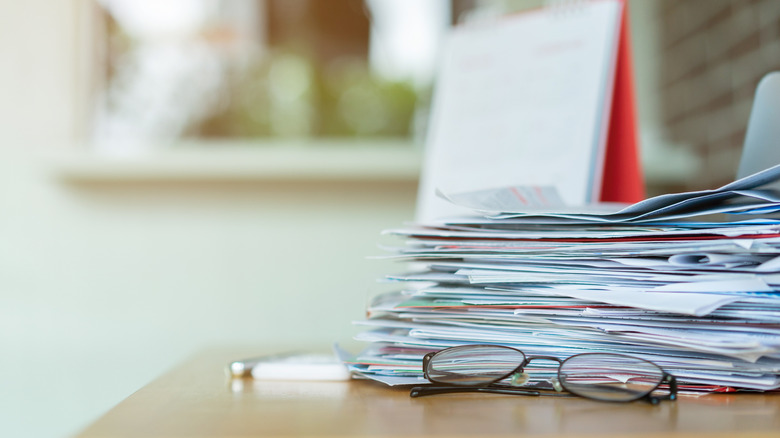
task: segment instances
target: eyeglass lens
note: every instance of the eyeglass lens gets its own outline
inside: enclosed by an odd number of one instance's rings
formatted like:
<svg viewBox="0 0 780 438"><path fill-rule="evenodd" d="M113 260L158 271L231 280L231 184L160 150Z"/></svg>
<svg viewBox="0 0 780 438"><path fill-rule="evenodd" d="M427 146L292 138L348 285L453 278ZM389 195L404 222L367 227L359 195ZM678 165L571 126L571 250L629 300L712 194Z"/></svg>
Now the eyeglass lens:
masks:
<svg viewBox="0 0 780 438"><path fill-rule="evenodd" d="M524 361L525 357L523 353L511 348L499 346L485 346L476 345L455 347L439 351L430 361L427 368L428 379L434 382L466 386L477 386L492 383L508 375Z"/></svg>
<svg viewBox="0 0 780 438"><path fill-rule="evenodd" d="M663 379L663 371L653 363L634 357L605 353L591 353L573 356L565 361L559 369L559 376L562 384L568 391L581 396L598 400L613 401L631 401L647 395L657 387Z"/></svg>

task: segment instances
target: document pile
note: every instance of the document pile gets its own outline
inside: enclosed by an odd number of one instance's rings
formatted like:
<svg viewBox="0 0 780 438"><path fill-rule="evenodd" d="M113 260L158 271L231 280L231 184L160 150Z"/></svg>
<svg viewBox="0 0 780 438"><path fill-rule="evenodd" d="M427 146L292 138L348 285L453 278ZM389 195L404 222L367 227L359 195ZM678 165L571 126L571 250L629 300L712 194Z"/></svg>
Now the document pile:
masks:
<svg viewBox="0 0 780 438"><path fill-rule="evenodd" d="M414 262L422 270L388 277L409 287L379 296L370 306L368 319L356 323L371 328L356 337L371 344L348 363L354 375L394 385L424 383L420 361L425 353L460 344L497 344L515 347L530 355L554 356L562 359L581 352L621 353L650 360L677 377L682 389L691 391L770 390L780 388L780 219L765 218L780 211L780 191L770 185L780 180L780 165L714 190L665 195L619 209L612 205L589 211L556 207L554 191L539 188L517 187L448 197L452 202L479 210L483 215L446 219L386 232L407 239L403 247L391 249L393 258ZM540 385L556 372L555 362L534 361L528 373ZM704 221L700 216L731 212L730 221Z"/></svg>

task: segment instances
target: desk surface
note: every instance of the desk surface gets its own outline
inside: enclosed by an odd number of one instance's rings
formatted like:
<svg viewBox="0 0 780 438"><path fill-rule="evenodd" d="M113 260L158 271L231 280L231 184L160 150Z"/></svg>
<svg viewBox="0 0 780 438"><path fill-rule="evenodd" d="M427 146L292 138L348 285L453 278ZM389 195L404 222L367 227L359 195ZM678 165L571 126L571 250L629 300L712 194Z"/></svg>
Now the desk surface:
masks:
<svg viewBox="0 0 780 438"><path fill-rule="evenodd" d="M245 357L240 351L216 350L200 354L131 395L81 433L80 437L232 437L265 436L360 436L373 435L440 436L512 435L644 437L678 436L693 437L780 437L780 394L724 394L678 400L654 406L645 403L613 404L596 402L578 398L529 397L476 394L459 394L411 399L406 389L394 389L366 381L338 382L262 382L249 379L230 380L224 372L227 362Z"/></svg>

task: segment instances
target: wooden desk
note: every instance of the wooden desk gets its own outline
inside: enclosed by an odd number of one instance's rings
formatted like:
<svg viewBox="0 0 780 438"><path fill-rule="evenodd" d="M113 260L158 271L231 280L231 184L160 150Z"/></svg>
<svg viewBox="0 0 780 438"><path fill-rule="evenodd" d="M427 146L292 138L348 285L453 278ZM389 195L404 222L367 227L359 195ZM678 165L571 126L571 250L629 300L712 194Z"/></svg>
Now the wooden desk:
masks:
<svg viewBox="0 0 780 438"><path fill-rule="evenodd" d="M616 404L601 403L578 398L545 398L475 394L462 394L411 399L406 389L394 389L366 381L338 382L267 382L228 379L224 370L227 363L246 356L240 352L212 351L201 354L131 395L85 430L79 437L202 437L296 436L365 436L370 435L449 436L499 435L516 437L528 435L560 436L667 437L780 437L780 394L711 395L699 398L686 398L653 406L644 403Z"/></svg>

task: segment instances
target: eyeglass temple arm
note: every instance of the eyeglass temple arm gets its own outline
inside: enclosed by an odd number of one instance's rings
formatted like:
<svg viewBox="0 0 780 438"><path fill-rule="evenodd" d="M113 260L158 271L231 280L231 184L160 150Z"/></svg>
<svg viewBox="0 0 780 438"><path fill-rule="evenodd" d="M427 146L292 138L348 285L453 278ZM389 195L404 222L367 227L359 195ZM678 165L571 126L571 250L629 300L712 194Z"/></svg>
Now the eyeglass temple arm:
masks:
<svg viewBox="0 0 780 438"><path fill-rule="evenodd" d="M516 395L538 396L542 393L538 391L519 389L487 387L470 387L448 386L418 386L412 388L410 392L410 397L418 397L432 395L454 393L460 393L477 392L501 394Z"/></svg>

